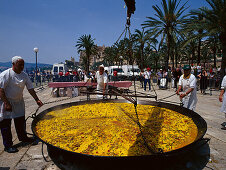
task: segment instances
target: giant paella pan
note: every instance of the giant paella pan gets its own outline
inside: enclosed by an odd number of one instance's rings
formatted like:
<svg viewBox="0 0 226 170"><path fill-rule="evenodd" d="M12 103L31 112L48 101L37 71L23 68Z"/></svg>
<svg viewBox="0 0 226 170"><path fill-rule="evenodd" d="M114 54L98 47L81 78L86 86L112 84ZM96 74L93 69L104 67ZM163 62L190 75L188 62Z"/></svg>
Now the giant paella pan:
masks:
<svg viewBox="0 0 226 170"><path fill-rule="evenodd" d="M32 130L35 136L47 145L47 149L50 157L60 168L65 169L143 169L147 167L154 167L159 166L159 169L163 168L179 157L181 157L189 150L193 148L196 143L203 139L207 129L207 125L205 121L201 116L194 112L185 108L167 103L138 101L136 111L133 104L129 103L125 100L97 100L95 101L87 101L68 103L50 108L40 113L32 122Z"/></svg>

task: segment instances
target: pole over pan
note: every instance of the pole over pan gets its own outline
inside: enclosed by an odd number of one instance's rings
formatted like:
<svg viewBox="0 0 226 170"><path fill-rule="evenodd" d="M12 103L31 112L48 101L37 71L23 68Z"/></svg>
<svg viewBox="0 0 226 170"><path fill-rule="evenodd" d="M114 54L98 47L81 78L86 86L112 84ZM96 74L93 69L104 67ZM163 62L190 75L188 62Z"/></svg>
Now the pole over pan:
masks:
<svg viewBox="0 0 226 170"><path fill-rule="evenodd" d="M130 19L132 13L133 15L136 9L135 4L136 3L135 0L124 0L125 3L127 7L127 25L130 26Z"/></svg>

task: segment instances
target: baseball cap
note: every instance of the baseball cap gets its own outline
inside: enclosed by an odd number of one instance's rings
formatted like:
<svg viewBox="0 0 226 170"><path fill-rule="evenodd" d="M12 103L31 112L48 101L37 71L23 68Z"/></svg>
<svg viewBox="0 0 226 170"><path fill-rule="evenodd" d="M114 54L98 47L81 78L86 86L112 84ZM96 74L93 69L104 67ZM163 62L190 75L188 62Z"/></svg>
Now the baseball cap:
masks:
<svg viewBox="0 0 226 170"><path fill-rule="evenodd" d="M191 69L190 65L184 65L183 69L186 70L190 70Z"/></svg>

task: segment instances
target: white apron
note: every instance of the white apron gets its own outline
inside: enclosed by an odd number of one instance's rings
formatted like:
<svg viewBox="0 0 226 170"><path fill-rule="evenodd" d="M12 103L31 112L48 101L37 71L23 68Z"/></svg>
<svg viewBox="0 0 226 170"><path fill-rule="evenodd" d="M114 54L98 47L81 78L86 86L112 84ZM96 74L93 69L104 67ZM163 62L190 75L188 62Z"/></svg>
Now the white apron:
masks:
<svg viewBox="0 0 226 170"><path fill-rule="evenodd" d="M194 90L182 99L183 107L187 108L194 111L197 103L196 88L194 88ZM189 91L187 90L190 89L190 79L185 79L187 80L183 80L183 92L187 93L185 92Z"/></svg>
<svg viewBox="0 0 226 170"><path fill-rule="evenodd" d="M5 110L4 106L4 102L0 100L0 121L2 121L4 119L11 119L24 116L25 114L25 104L23 98L19 100L14 100L8 99L12 107L12 112L6 111Z"/></svg>
<svg viewBox="0 0 226 170"><path fill-rule="evenodd" d="M99 93L103 93L104 85L102 86L98 84L97 85L97 92ZM97 99L107 99L107 95L102 96L104 95L97 95ZM107 86L105 90L105 94L107 92L108 86Z"/></svg>
<svg viewBox="0 0 226 170"><path fill-rule="evenodd" d="M102 93L104 88L104 87L99 85L98 83L97 85L97 91L98 93ZM103 99L103 95L97 95L97 99Z"/></svg>
<svg viewBox="0 0 226 170"><path fill-rule="evenodd" d="M226 113L226 93L224 93L223 98L223 104L222 102L221 110L220 111L224 113Z"/></svg>
<svg viewBox="0 0 226 170"><path fill-rule="evenodd" d="M95 77L97 80L97 92L99 93L103 93L103 91L105 83L109 82L107 81L107 77L106 73L103 73L101 76L99 73L99 71L98 71L95 76ZM105 95L106 96L101 95L97 95L97 99L102 99L108 97ZM106 89L108 88L107 86Z"/></svg>
<svg viewBox="0 0 226 170"><path fill-rule="evenodd" d="M226 113L226 92L224 92L223 98L223 102L221 108L221 110L220 111L224 113ZM221 88L222 90L226 90L226 76L224 76L224 77L221 84ZM226 114L225 115L226 117Z"/></svg>
<svg viewBox="0 0 226 170"><path fill-rule="evenodd" d="M4 104L2 100L0 98L0 119L11 119L21 117L25 115L25 106L23 96L23 92L25 85L27 88L28 89L32 89L33 87L32 83L29 78L27 74L25 72L21 72L20 74L15 73L11 67L10 69L6 70L0 74L0 87L4 89L6 97L10 103L12 107L12 112L5 111Z"/></svg>

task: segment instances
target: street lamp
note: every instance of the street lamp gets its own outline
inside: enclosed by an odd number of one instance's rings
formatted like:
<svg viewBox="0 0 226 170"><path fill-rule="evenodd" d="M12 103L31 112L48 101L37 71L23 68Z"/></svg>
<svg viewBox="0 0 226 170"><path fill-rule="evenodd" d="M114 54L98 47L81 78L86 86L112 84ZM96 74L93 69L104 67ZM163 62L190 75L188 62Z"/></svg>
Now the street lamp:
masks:
<svg viewBox="0 0 226 170"><path fill-rule="evenodd" d="M36 74L35 78L36 80L36 88L37 86L37 54L39 50L36 46L34 49L34 51L36 55Z"/></svg>

